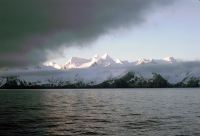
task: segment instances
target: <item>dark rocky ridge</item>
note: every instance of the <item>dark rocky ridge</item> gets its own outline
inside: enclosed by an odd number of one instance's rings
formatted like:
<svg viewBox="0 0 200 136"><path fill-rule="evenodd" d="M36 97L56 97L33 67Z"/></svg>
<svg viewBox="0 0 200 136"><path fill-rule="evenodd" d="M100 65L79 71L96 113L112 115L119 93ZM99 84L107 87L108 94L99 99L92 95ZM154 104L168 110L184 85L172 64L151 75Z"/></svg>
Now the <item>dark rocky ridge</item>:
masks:
<svg viewBox="0 0 200 136"><path fill-rule="evenodd" d="M67 81L50 81L49 79L49 83L45 84L40 84L23 81L19 79L17 78L19 77L4 77L2 78L6 78L6 83L2 86L0 88L3 89L48 89L61 88L59 89L66 88L171 88L175 87L180 88L200 87L200 79L194 77L189 79L185 79L182 81L178 83L174 84L170 83L164 78L159 74L153 73L153 78L149 79L145 79L141 77L136 76L135 73L131 72L127 73L127 74L120 78L114 79L110 79L99 84L95 85L89 84L85 84L84 82L80 81L76 83L71 83Z"/></svg>

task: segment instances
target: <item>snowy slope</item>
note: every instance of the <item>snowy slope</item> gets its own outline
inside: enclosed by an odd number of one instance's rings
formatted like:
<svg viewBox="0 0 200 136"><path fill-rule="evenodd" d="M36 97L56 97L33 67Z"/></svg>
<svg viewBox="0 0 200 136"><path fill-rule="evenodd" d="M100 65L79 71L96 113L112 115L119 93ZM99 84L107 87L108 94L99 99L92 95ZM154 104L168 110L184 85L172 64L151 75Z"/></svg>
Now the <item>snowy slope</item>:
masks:
<svg viewBox="0 0 200 136"><path fill-rule="evenodd" d="M74 68L72 69L81 68L87 68L97 66L104 66L102 67L110 66L116 64L123 64L123 61L122 61L118 59L115 60L112 58L106 53L102 55L103 56L96 55L93 57L89 59L80 58L76 57L72 57L63 67L63 69L70 69Z"/></svg>
<svg viewBox="0 0 200 136"><path fill-rule="evenodd" d="M0 87L4 85L6 83L6 79L4 78L0 78Z"/></svg>
<svg viewBox="0 0 200 136"><path fill-rule="evenodd" d="M89 61L90 63L90 59L79 58L77 57L72 57L63 67L64 69L79 68L85 68L84 64L88 63Z"/></svg>

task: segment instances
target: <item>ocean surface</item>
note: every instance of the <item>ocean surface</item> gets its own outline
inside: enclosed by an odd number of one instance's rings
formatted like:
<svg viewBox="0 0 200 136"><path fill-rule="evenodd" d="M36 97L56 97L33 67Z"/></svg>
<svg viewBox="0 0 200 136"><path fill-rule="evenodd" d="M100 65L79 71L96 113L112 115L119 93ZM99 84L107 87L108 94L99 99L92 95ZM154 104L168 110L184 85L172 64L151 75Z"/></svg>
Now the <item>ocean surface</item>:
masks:
<svg viewBox="0 0 200 136"><path fill-rule="evenodd" d="M64 90L58 90L0 90L0 135L7 136L17 136L30 135L41 136L50 135L52 136L57 135L70 136L102 135L113 136L136 136L140 135L153 136L200 136L200 89L90 89L76 90L78 89Z"/></svg>

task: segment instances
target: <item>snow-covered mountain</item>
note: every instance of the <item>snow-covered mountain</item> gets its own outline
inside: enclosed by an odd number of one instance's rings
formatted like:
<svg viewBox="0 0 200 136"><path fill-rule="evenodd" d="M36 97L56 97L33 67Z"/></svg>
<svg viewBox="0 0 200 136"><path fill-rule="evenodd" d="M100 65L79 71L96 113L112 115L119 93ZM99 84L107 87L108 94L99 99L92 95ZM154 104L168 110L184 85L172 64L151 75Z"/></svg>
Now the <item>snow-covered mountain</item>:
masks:
<svg viewBox="0 0 200 136"><path fill-rule="evenodd" d="M105 67L117 64L124 64L122 63L124 62L119 59L114 60L114 59L110 57L107 53L106 53L101 56L97 55L93 55L95 56L89 59L80 58L76 57L72 57L63 67L63 69L82 68L87 68L96 66L100 66Z"/></svg>
<svg viewBox="0 0 200 136"><path fill-rule="evenodd" d="M103 56L96 55L92 58L90 63L92 67L93 66L97 66L95 65L100 66L101 66L105 67L110 66L118 63L112 59L106 52Z"/></svg>
<svg viewBox="0 0 200 136"><path fill-rule="evenodd" d="M163 59L165 62L172 63L176 63L178 61L173 57L167 57Z"/></svg>
<svg viewBox="0 0 200 136"><path fill-rule="evenodd" d="M163 59L147 59L143 58L136 61L135 63L136 65L147 64L173 64L177 62L177 60L173 57L167 57Z"/></svg>
<svg viewBox="0 0 200 136"><path fill-rule="evenodd" d="M114 59L109 55L106 53L101 56L97 54L93 56L94 57L88 59L77 57L73 57L69 60L68 60L66 64L62 65L58 65L57 63L53 62L48 62L44 64L45 66L52 67L56 69L66 69L64 70L71 69L77 69L93 67L97 66L101 67L105 67L117 65L125 65L132 64L136 65L151 64L172 64L177 62L177 60L175 58L171 57L167 57L163 59L147 59L143 58L136 61L135 62L123 61L119 59Z"/></svg>
<svg viewBox="0 0 200 136"><path fill-rule="evenodd" d="M125 75L130 72L134 73L134 76L141 80L151 80L156 73L160 75L171 84L176 84L181 82L185 82L189 81L194 78L200 79L200 62L185 62L179 61L171 57L166 58L162 59L141 59L137 61L131 62L126 61L122 61L118 59L114 59L107 54L101 55L96 55L89 59L80 58L76 57L72 57L67 63L61 66L55 63L46 63L46 66L43 65L37 66L14 69L8 69L0 70L0 87L7 83L10 79L12 80L16 78L20 81L26 82L35 85L49 85L49 84L57 86L62 86L68 84L75 84L81 82L85 84L92 85L97 85L109 80L122 78Z"/></svg>
<svg viewBox="0 0 200 136"><path fill-rule="evenodd" d="M77 57L72 57L63 67L63 69L79 68L84 68L88 66L86 64L90 62L90 59L79 58Z"/></svg>

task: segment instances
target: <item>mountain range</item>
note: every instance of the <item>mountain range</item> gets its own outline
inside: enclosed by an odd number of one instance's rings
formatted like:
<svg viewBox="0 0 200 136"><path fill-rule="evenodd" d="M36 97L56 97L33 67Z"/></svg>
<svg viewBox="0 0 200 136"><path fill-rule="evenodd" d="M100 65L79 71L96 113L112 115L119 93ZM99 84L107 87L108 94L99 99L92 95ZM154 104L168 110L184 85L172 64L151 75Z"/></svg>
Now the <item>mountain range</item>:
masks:
<svg viewBox="0 0 200 136"><path fill-rule="evenodd" d="M86 88L84 87L91 88L95 87L100 88L117 88L126 87L130 88L139 87L199 87L200 83L200 62L196 61L192 61L188 62L178 60L172 57L168 57L163 59L140 59L136 61L131 62L127 61L123 61L119 59L114 59L106 53L101 56L99 55L94 55L92 58L88 59L76 57L73 57L64 64L60 65L54 62L48 62L43 65L36 66L32 66L21 68L5 68L0 70L0 87L3 88Z"/></svg>
<svg viewBox="0 0 200 136"><path fill-rule="evenodd" d="M66 64L60 66L54 62L49 62L44 65L48 66L53 67L57 69L70 69L87 68L96 66L100 66L104 67L116 65L120 64L122 65L131 64L135 65L148 64L171 64L177 62L177 60L176 59L172 57L168 57L163 59L147 59L143 58L133 62L123 61L119 59L114 59L111 57L106 53L101 56L99 55L98 54L93 57L89 59L81 58L77 57L73 57L69 60L68 60Z"/></svg>

